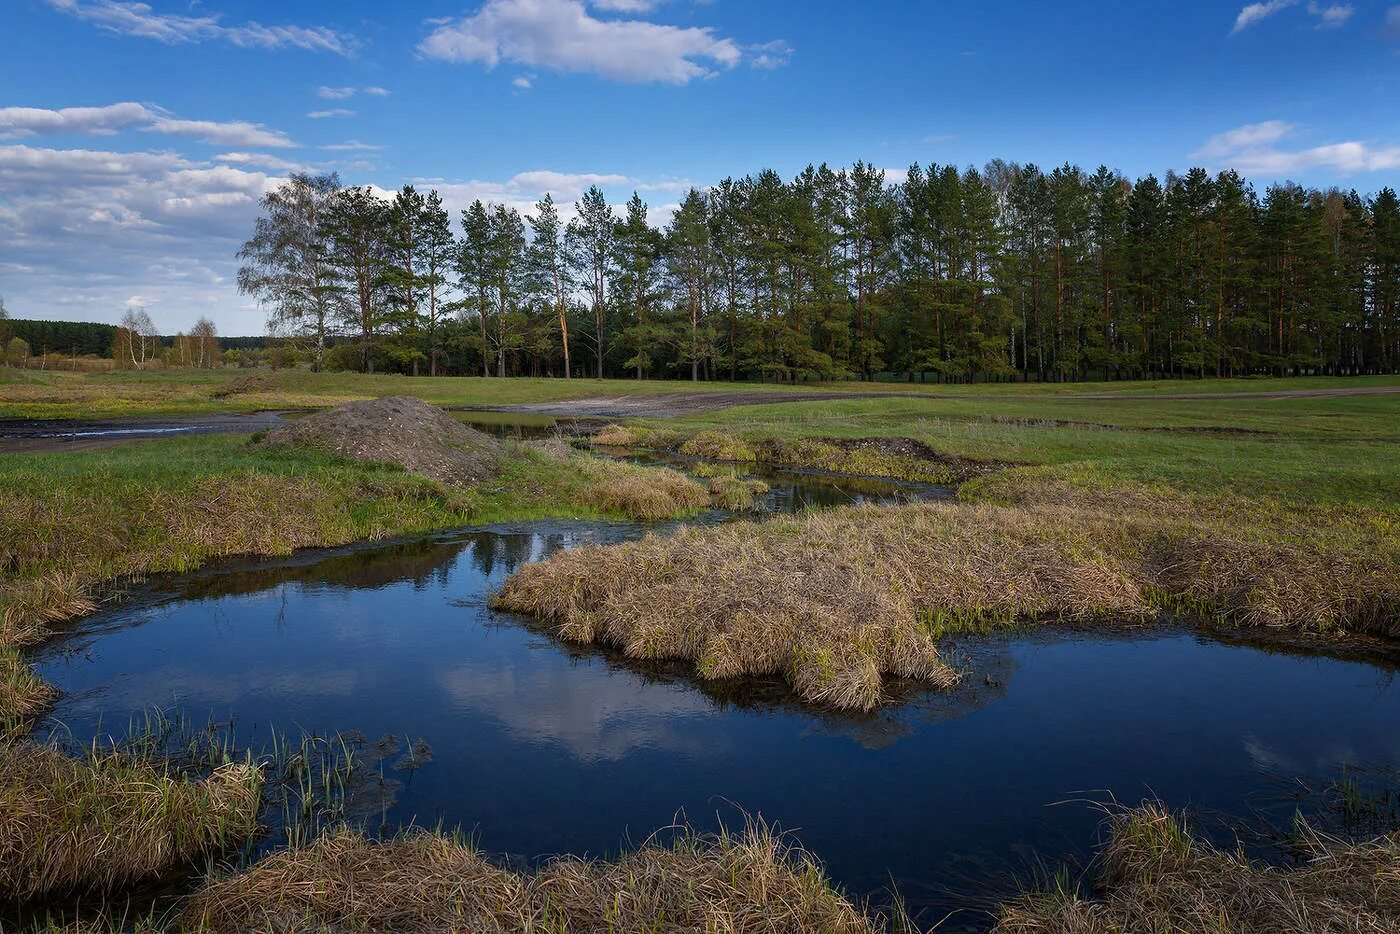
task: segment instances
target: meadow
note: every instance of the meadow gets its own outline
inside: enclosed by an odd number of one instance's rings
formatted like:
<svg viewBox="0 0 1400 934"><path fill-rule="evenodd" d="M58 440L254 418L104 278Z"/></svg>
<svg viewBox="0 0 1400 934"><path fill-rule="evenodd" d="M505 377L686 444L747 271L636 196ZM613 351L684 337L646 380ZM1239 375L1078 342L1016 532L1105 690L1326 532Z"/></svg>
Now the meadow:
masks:
<svg viewBox="0 0 1400 934"><path fill-rule="evenodd" d="M112 890L189 866L255 833L261 778L235 764L198 774L96 750L74 760L32 743L26 735L54 698L24 662L27 649L151 575L188 570L223 559L551 516L592 520L685 518L712 507L747 509L760 485L744 479L746 465L762 463L956 486L956 501L897 506L857 506L689 529L628 544L574 549L521 570L498 595L499 606L539 616L561 640L612 645L635 657L687 659L702 679L779 673L806 704L866 710L887 702L887 678L917 678L943 688L959 679L938 650L944 639L1051 621L1149 620L1165 609L1210 627L1320 645L1394 646L1400 606L1400 378L973 386L891 383L780 385L366 376L295 371L220 371L84 374L0 370L0 418L149 418L317 408L388 395L412 395L445 407L557 405L573 400L629 400L640 416L615 419L592 439L604 451L655 451L679 458L679 469L638 466L591 454L563 441L503 444L499 475L470 488L448 486L388 464L354 461L318 450L250 448L248 434L190 435L86 449L0 454L0 702L4 703L0 804L12 818L0 832L0 901ZM638 929L672 918L671 930L723 917L733 930L883 930L900 920L865 915L830 886L815 861L756 829L743 836L689 837L671 848L643 847L612 862L563 861L525 877L494 868L459 839L427 835L376 842L344 834L205 881L172 926L371 929L382 920L371 902L399 904L402 930L428 930L445 915L502 930ZM1116 817L1105 855L1102 901L1067 892L1033 893L998 912L1002 931L1126 930L1215 898L1231 914L1211 931L1297 919L1327 879L1266 869L1192 841L1177 816L1147 809ZM1327 894L1325 910L1392 919L1393 892L1372 899L1351 891ZM1394 841L1356 850L1317 840L1317 853L1358 865L1394 867ZM709 396L676 415L647 415L648 399L683 399L699 391ZM307 895L333 883L362 895L343 901Z"/></svg>

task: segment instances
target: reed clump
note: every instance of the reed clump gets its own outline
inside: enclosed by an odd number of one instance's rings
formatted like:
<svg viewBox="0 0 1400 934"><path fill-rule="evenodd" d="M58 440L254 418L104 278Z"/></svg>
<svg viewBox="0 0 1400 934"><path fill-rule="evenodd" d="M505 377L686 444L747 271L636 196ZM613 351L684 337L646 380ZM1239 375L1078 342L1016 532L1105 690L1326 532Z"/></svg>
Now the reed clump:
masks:
<svg viewBox="0 0 1400 934"><path fill-rule="evenodd" d="M639 438L636 432L625 426L618 424L608 424L592 436L592 443L607 447L634 447L638 445Z"/></svg>
<svg viewBox="0 0 1400 934"><path fill-rule="evenodd" d="M707 507L711 501L707 489L696 481L675 470L657 467L649 467L585 456L574 456L573 461L589 482L583 493L586 502L606 511L624 514L633 519L648 521L691 515Z"/></svg>
<svg viewBox="0 0 1400 934"><path fill-rule="evenodd" d="M148 879L248 838L255 831L262 779L258 770L247 764L230 764L201 779L183 777L159 764L114 753L94 753L84 758L72 758L50 747L18 744L0 746L0 899L20 900L69 891L105 890Z"/></svg>
<svg viewBox="0 0 1400 934"><path fill-rule="evenodd" d="M766 482L760 480L745 478L733 473L720 473L709 477L708 490L713 504L718 508L734 512L752 511L757 503L757 498L768 492L770 488Z"/></svg>
<svg viewBox="0 0 1400 934"><path fill-rule="evenodd" d="M1400 631L1400 545L1387 522L1343 524L1341 531L1319 532L1313 512L1241 514L1230 501L1202 501L1152 490L1094 491L1044 485L1015 506L978 502L849 507L769 521L680 531L668 538L565 552L516 572L495 598L498 608L537 615L563 640L614 645L633 657L691 659L703 678L780 673L807 701L865 710L881 702L883 675L908 676L950 686L957 678L938 658L936 643L946 637L1052 620L1147 618L1163 608L1185 611L1216 624L1275 631L1292 638L1327 639L1355 633L1394 638Z"/></svg>
<svg viewBox="0 0 1400 934"><path fill-rule="evenodd" d="M1370 934L1400 930L1400 831L1360 843L1345 843L1305 830L1300 841L1304 858L1292 867L1265 865L1194 839L1182 818L1152 804L1116 815L1111 821L1109 839L1101 855L1101 869L1097 882L1103 898L1090 899L1062 886L1021 897L1002 906L995 929L998 934L1117 934L1123 932L1217 934Z"/></svg>
<svg viewBox="0 0 1400 934"><path fill-rule="evenodd" d="M24 661L16 650L0 645L0 737L15 729L47 708L57 696L55 689L43 682Z"/></svg>
<svg viewBox="0 0 1400 934"><path fill-rule="evenodd" d="M932 607L966 607L989 617L1072 617L1146 612L1147 606L1130 570L1092 531L1020 510L926 504L904 507L863 506L703 529L684 528L672 535L617 546L576 548L519 570L495 597L496 607L540 616L565 640L614 645L633 658L689 658L707 680L764 673L783 675L806 700L841 708L870 709L880 703L884 675L923 679L945 688L957 683L957 674L943 661L919 611Z"/></svg>
<svg viewBox="0 0 1400 934"><path fill-rule="evenodd" d="M731 462L750 462L757 459L754 449L742 438L725 432L715 431L701 431L691 436L678 445L677 450L683 455L711 460Z"/></svg>
<svg viewBox="0 0 1400 934"><path fill-rule="evenodd" d="M187 901L178 922L183 929L215 933L254 930L292 931L509 932L769 932L773 934L872 934L883 929L832 888L819 864L760 826L739 834L698 835L688 832L672 845L650 843L611 862L563 858L526 877L496 867L470 846L449 837L420 833L378 843L346 831L326 835L308 848L277 853L238 875L209 881Z"/></svg>

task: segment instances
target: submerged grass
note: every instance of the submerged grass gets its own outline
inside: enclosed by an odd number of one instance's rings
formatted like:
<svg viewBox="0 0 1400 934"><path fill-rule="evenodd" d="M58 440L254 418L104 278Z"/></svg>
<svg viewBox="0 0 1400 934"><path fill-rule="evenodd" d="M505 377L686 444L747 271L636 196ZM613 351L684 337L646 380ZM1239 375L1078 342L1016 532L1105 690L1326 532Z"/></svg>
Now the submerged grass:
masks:
<svg viewBox="0 0 1400 934"><path fill-rule="evenodd" d="M261 782L260 772L246 764L229 765L200 780L174 775L158 764L117 754L99 753L77 760L51 748L27 745L0 745L0 899L22 900L67 891L104 890L148 879L248 838L256 826Z"/></svg>
<svg viewBox="0 0 1400 934"><path fill-rule="evenodd" d="M741 833L704 836L686 832L668 846L653 842L609 862L566 857L551 862L534 875L522 876L497 867L466 842L440 835L417 833L386 842L371 842L350 831L329 834L309 847L277 854L233 877L211 880L188 900L178 921L183 929L213 932L271 931L532 932L740 932L868 934L884 929L834 889L813 857L793 848L759 824Z"/></svg>
<svg viewBox="0 0 1400 934"><path fill-rule="evenodd" d="M1400 930L1400 831L1357 844L1308 833L1301 864L1290 867L1265 865L1194 839L1183 818L1153 804L1113 816L1097 882L1102 899L1086 899L1070 886L1057 885L1010 902L1000 909L996 934L1116 934L1120 932L1218 934L1353 934L1372 934Z"/></svg>

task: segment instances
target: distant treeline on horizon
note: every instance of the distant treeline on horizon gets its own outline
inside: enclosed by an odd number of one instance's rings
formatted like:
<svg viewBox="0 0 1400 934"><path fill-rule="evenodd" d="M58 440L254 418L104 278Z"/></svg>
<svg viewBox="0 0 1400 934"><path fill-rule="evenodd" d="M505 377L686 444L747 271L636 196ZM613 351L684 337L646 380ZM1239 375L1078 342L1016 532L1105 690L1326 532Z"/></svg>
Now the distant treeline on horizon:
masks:
<svg viewBox="0 0 1400 934"><path fill-rule="evenodd" d="M117 325L94 322L76 322L34 319L6 319L9 336L20 338L28 344L32 355L56 354L112 358L116 340ZM232 350L265 349L268 343L267 336L217 337L220 351ZM157 338L165 348L173 346L177 335L166 335Z"/></svg>

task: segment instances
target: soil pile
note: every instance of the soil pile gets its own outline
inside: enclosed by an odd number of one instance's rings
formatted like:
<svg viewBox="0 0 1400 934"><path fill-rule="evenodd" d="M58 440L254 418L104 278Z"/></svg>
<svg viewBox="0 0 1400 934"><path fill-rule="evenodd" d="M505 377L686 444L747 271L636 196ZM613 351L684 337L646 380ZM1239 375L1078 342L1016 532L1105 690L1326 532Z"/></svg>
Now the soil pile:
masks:
<svg viewBox="0 0 1400 934"><path fill-rule="evenodd" d="M449 485L466 486L494 477L499 473L501 450L498 441L457 421L438 408L410 397L388 397L375 400L348 402L269 430L253 444L259 448L293 446L310 447L358 460L391 463Z"/></svg>

